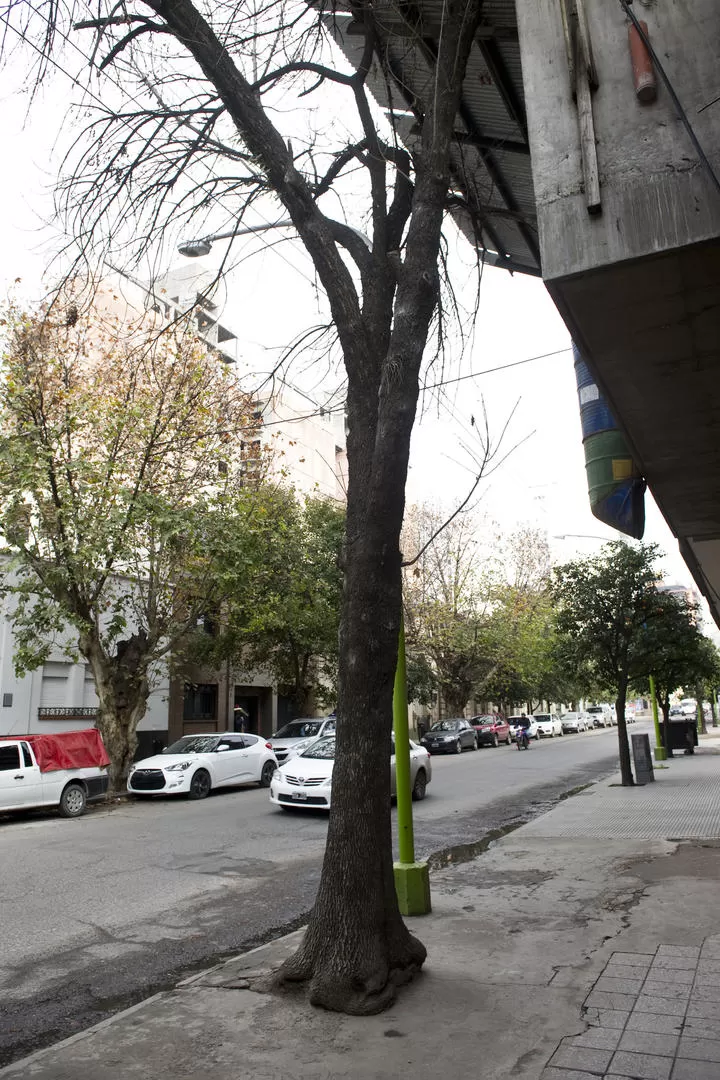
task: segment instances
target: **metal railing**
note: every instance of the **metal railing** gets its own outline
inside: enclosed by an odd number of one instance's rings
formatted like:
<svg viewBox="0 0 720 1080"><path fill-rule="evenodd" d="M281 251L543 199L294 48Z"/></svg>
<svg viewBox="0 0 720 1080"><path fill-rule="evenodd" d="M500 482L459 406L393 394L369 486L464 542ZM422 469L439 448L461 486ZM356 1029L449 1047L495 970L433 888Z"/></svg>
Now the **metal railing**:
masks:
<svg viewBox="0 0 720 1080"><path fill-rule="evenodd" d="M75 720L95 718L98 714L98 707L65 706L60 706L56 707L38 707L38 720Z"/></svg>

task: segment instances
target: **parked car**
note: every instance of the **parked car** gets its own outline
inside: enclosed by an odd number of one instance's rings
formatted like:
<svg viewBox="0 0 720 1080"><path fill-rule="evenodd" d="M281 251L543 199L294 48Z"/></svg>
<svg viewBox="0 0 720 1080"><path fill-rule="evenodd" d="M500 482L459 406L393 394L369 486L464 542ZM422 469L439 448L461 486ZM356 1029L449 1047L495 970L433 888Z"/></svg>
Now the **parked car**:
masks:
<svg viewBox="0 0 720 1080"><path fill-rule="evenodd" d="M536 717L518 714L508 717L508 722L510 729L511 739L515 740L517 733L518 726L524 726L528 733L529 738L537 740L540 736L539 728L537 722Z"/></svg>
<svg viewBox="0 0 720 1080"><path fill-rule="evenodd" d="M294 720L285 725L272 736L270 742L278 763L282 763L294 753L307 747L311 741L324 735L334 734L336 729L336 717L326 718L307 718Z"/></svg>
<svg viewBox="0 0 720 1080"><path fill-rule="evenodd" d="M556 735L563 736L563 731L562 724L558 716L553 713L533 714L538 727L540 735L544 737L553 737Z"/></svg>
<svg viewBox="0 0 720 1080"><path fill-rule="evenodd" d="M625 711L625 716L626 724L634 724L636 719L635 714L635 707L631 705L632 706L626 706Z"/></svg>
<svg viewBox="0 0 720 1080"><path fill-rule="evenodd" d="M477 746L486 745L497 747L501 742L511 746L512 740L509 724L498 714L485 714L470 718L469 722L476 732Z"/></svg>
<svg viewBox="0 0 720 1080"><path fill-rule="evenodd" d="M613 723L611 712L608 705L594 705L588 707L586 711L591 716L594 727L610 727Z"/></svg>
<svg viewBox="0 0 720 1080"><path fill-rule="evenodd" d="M267 788L278 765L270 743L258 735L229 732L210 735L187 735L156 755L139 761L132 767L128 777L127 790L135 795L184 794L191 799L204 799L216 788L256 783Z"/></svg>
<svg viewBox="0 0 720 1080"><path fill-rule="evenodd" d="M562 715L561 720L562 729L564 733L579 733L587 730L592 726L592 722L585 712L569 711Z"/></svg>
<svg viewBox="0 0 720 1080"><path fill-rule="evenodd" d="M23 810L36 807L57 808L63 817L76 817L85 812L87 802L104 797L109 783L107 767L111 763L99 733L95 728L61 733L0 737L0 812Z"/></svg>
<svg viewBox="0 0 720 1080"><path fill-rule="evenodd" d="M689 717L697 716L697 701L693 698L685 698L680 701L680 708L684 716Z"/></svg>
<svg viewBox="0 0 720 1080"><path fill-rule="evenodd" d="M465 718L453 718L435 722L419 742L431 753L447 752L460 754L466 748L477 749L477 737L474 729Z"/></svg>
<svg viewBox="0 0 720 1080"><path fill-rule="evenodd" d="M270 783L270 801L285 811L300 807L329 810L331 805L332 787L332 777L335 755L335 736L331 735L316 739L312 744L278 768ZM425 796L426 788L432 777L432 768L428 751L410 740L410 779L413 800L422 800ZM390 761L391 777L391 795L396 795L396 785L394 745Z"/></svg>

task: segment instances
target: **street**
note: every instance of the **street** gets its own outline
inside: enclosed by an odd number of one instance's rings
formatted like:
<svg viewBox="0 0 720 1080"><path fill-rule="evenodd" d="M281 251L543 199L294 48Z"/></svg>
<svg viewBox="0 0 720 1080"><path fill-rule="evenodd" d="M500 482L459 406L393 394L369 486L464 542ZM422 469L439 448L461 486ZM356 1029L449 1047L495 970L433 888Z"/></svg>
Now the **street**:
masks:
<svg viewBox="0 0 720 1080"><path fill-rule="evenodd" d="M0 1065L82 1028L174 982L184 974L257 944L302 923L312 904L319 877L327 819L317 812L283 813L269 806L267 790L249 788L216 793L200 803L167 797L100 808L74 821L41 814L0 818L0 838L4 869L0 885L2 913ZM433 758L433 778L425 801L415 805L416 855L442 861L462 855L461 848L550 807L564 793L612 770L617 761L617 732L614 728L533 743L529 752L519 753L514 746Z"/></svg>

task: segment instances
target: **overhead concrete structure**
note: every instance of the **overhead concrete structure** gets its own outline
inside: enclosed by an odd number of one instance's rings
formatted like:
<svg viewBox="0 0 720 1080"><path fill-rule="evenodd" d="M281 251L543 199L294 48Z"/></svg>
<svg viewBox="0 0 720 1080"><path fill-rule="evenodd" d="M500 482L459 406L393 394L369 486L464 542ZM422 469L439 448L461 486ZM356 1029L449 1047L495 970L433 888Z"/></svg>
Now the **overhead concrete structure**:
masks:
<svg viewBox="0 0 720 1080"><path fill-rule="evenodd" d="M716 621L720 623L720 183L720 5L715 0L643 0L631 7L644 22L678 100L674 101L655 64L648 65L657 93L636 94L630 56L628 15L619 0L522 0L486 0L463 91L454 156L459 224L495 264L534 274L542 264L542 275L572 335L597 378ZM372 75L371 86L411 148L432 83L432 60L439 30L440 6L433 0L402 6L380 0L372 8L382 28L384 54ZM336 37L351 60L359 56L358 7L334 20ZM705 165L678 113L678 101L708 158ZM563 16L571 31L569 51Z"/></svg>

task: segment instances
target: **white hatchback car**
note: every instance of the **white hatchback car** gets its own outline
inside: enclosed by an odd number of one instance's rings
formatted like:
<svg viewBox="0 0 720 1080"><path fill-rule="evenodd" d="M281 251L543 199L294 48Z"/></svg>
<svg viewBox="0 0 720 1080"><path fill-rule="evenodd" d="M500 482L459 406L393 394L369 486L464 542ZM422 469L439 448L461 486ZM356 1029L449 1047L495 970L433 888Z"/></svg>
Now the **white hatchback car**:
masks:
<svg viewBox="0 0 720 1080"><path fill-rule="evenodd" d="M524 720L522 726L526 728L529 738L536 740L540 738L540 732L536 716L511 715L507 718L510 729L510 733L513 740L517 738L517 733L520 722Z"/></svg>
<svg viewBox="0 0 720 1080"><path fill-rule="evenodd" d="M278 765L269 742L258 735L231 733L185 736L157 755L139 761L132 767L128 777L127 790L134 795L185 794L191 799L203 799L215 788L255 783L267 788Z"/></svg>
<svg viewBox="0 0 720 1080"><path fill-rule="evenodd" d="M331 805L332 779L335 755L335 735L320 737L304 750L281 765L273 776L270 786L270 802L284 810L300 807L329 810ZM426 749L410 740L410 779L413 799L419 801L425 797L426 788L431 779L432 769L430 755ZM391 795L395 795L396 788L395 767L395 756L393 752L390 760L391 778Z"/></svg>
<svg viewBox="0 0 720 1080"><path fill-rule="evenodd" d="M558 716L552 713L542 713L540 714L534 714L534 719L537 723L540 735L544 737L553 737L556 735L563 736L563 730L562 724Z"/></svg>
<svg viewBox="0 0 720 1080"><path fill-rule="evenodd" d="M586 731L591 724L585 713L574 711L568 711L562 715L561 722L563 733L578 733Z"/></svg>

